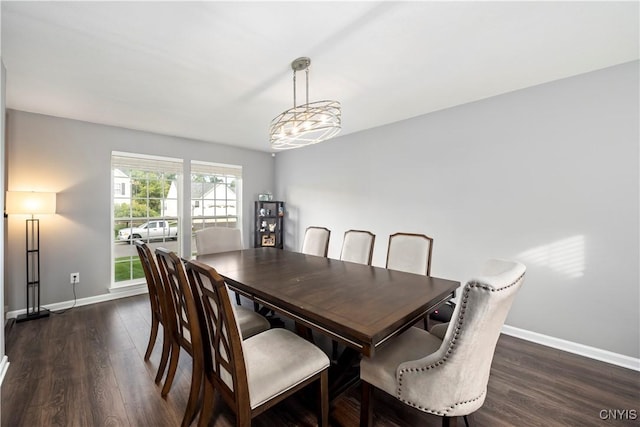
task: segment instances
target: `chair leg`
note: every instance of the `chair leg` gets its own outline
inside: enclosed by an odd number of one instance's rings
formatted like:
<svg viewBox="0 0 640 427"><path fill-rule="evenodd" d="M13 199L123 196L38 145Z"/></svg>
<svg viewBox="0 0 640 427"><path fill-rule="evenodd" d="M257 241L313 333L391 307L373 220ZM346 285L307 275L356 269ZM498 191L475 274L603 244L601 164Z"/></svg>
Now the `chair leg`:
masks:
<svg viewBox="0 0 640 427"><path fill-rule="evenodd" d="M163 326L163 346L161 358L160 362L155 379L155 382L158 383L160 382L165 371L167 363L169 358L171 345L171 341L165 328Z"/></svg>
<svg viewBox="0 0 640 427"><path fill-rule="evenodd" d="M465 423L466 427L469 427L469 423L468 420L467 415L465 415L463 416Z"/></svg>
<svg viewBox="0 0 640 427"><path fill-rule="evenodd" d="M333 342L332 340L332 353L331 360L337 360L338 356L338 342L334 340Z"/></svg>
<svg viewBox="0 0 640 427"><path fill-rule="evenodd" d="M175 342L171 344L171 359L169 364L169 368L161 394L162 397L166 397L169 392L171 388L172 384L177 368L180 351L180 346Z"/></svg>
<svg viewBox="0 0 640 427"><path fill-rule="evenodd" d="M424 318L424 327L425 331L429 331L429 314L426 314Z"/></svg>
<svg viewBox="0 0 640 427"><path fill-rule="evenodd" d="M372 423L373 413L373 407L372 403L373 395L373 386L363 380L362 382L361 414L360 412L360 427L371 427Z"/></svg>
<svg viewBox="0 0 640 427"><path fill-rule="evenodd" d="M443 417L442 426L445 427L456 427L457 425L457 421L458 417Z"/></svg>
<svg viewBox="0 0 640 427"><path fill-rule="evenodd" d="M191 425L197 414L198 410L200 394L203 376L203 371L201 365L200 367L194 358L192 365L192 377L189 397L181 425L183 427L187 427Z"/></svg>
<svg viewBox="0 0 640 427"><path fill-rule="evenodd" d="M206 427L213 424L212 422L213 420L215 391L213 386L206 378L204 381L203 405L198 422L198 427Z"/></svg>
<svg viewBox="0 0 640 427"><path fill-rule="evenodd" d="M156 341L159 325L159 320L156 315L152 315L152 323L148 345L144 357L145 361L149 359Z"/></svg>
<svg viewBox="0 0 640 427"><path fill-rule="evenodd" d="M324 370L321 374L319 384L320 382L320 410L318 414L318 427L328 427L329 410L328 375L328 370Z"/></svg>
<svg viewBox="0 0 640 427"><path fill-rule="evenodd" d="M240 294L236 292L235 295L236 303L237 305L241 305L241 303Z"/></svg>

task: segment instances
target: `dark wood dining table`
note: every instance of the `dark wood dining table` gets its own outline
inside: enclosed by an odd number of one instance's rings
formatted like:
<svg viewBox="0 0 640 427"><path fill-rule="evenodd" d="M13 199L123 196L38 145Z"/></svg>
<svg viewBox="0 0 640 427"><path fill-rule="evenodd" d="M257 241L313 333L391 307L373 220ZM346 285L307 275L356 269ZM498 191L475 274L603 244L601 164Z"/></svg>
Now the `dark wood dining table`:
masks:
<svg viewBox="0 0 640 427"><path fill-rule="evenodd" d="M436 307L453 296L460 283L456 281L408 273L272 248L256 248L197 256L198 260L211 266L225 279L229 287L262 305L318 332L324 334L367 357L374 355L377 350L392 338L409 328Z"/></svg>

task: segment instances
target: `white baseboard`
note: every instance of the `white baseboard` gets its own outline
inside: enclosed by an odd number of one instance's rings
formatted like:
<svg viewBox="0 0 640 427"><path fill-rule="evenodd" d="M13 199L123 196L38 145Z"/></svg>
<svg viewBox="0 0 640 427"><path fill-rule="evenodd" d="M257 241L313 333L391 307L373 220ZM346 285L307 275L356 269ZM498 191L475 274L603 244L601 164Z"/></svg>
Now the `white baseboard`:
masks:
<svg viewBox="0 0 640 427"><path fill-rule="evenodd" d="M137 285L129 286L121 288L111 288L109 293L85 298L77 299L75 305L76 307L114 300L117 299L147 293L148 289L145 283ZM73 300L50 304L43 306L44 307L51 311L65 310L73 306ZM26 309L22 309L5 313L7 318L14 318L21 314L26 313Z"/></svg>
<svg viewBox="0 0 640 427"><path fill-rule="evenodd" d="M604 362L640 372L640 359L585 345L553 337L506 325L504 325L502 331L505 334L543 345Z"/></svg>

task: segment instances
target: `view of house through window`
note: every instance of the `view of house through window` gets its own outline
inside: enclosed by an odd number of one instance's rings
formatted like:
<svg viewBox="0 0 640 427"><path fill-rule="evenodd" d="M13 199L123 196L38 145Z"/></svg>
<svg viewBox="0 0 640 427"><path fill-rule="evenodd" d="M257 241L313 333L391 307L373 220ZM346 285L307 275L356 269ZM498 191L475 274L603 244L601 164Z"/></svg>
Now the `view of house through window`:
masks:
<svg viewBox="0 0 640 427"><path fill-rule="evenodd" d="M151 245L152 250L159 245L175 251L180 255L180 247L178 243L180 218L179 207L182 168L182 159L162 158L115 152L112 155L112 204L113 220L112 251L113 281L115 285L122 285L145 276L133 241L140 239Z"/></svg>
<svg viewBox="0 0 640 427"><path fill-rule="evenodd" d="M193 233L197 230L209 227L240 227L242 168L237 166L192 161L190 165L190 181L182 180L183 166L182 159L154 157L129 153L113 152L112 157L112 210L113 214L112 243L112 266L114 287L139 282L144 276L134 241L139 239L148 243L153 251L160 245L181 255L181 237L179 224L191 222L191 236L184 236L190 240L192 255L196 250ZM184 187L190 185L191 197L190 206L182 208L181 201L188 187Z"/></svg>
<svg viewBox="0 0 640 427"><path fill-rule="evenodd" d="M238 166L224 165L192 161L191 166L191 200L190 213L193 232L201 229L211 227L228 227L235 228L240 227L239 215L241 211L240 202L242 169ZM191 244L192 252L194 255L196 251L195 244Z"/></svg>

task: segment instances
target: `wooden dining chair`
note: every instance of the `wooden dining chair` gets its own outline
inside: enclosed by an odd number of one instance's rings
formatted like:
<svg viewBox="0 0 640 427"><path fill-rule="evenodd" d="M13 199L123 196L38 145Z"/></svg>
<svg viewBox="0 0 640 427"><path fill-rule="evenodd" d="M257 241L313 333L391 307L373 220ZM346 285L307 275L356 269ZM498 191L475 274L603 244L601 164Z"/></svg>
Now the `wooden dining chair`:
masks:
<svg viewBox="0 0 640 427"><path fill-rule="evenodd" d="M283 328L271 329L242 341L232 305L224 281L213 268L194 260L186 263L187 275L194 294L198 295L197 306L203 343L204 379L203 406L197 426L212 426L214 414L214 390L218 391L226 403L235 413L237 426L250 426L253 418L309 384L320 382L320 408L318 416L318 426L328 426L328 376L329 360L321 349Z"/></svg>
<svg viewBox="0 0 640 427"><path fill-rule="evenodd" d="M341 251L340 260L345 261L368 265L371 265L373 251L375 240L375 235L369 231L357 230L349 230L345 232Z"/></svg>
<svg viewBox="0 0 640 427"><path fill-rule="evenodd" d="M240 228L218 227L210 227L195 231L196 254L201 255L217 253L243 249L241 234ZM236 304L241 305L240 295L235 293Z"/></svg>
<svg viewBox="0 0 640 427"><path fill-rule="evenodd" d="M305 232L301 252L308 255L312 255L324 257L327 257L330 235L331 231L325 227L309 226Z"/></svg>
<svg viewBox="0 0 640 427"><path fill-rule="evenodd" d="M203 372L202 363L193 356L201 354L193 347L200 345L201 335L199 331L199 322L193 306L195 298L190 291L182 261L175 253L163 248L157 248L156 253L167 310L166 325L168 332L169 351L170 357L169 367L161 393L163 397L169 393L176 373L181 347L193 358L192 369L192 382L188 402L183 420L183 426L191 424L197 413L197 406ZM236 320L242 340L269 329L270 325L266 318L242 306L234 306L234 312L237 313Z"/></svg>
<svg viewBox="0 0 640 427"><path fill-rule="evenodd" d="M431 263L433 244L433 238L423 234L405 233L396 233L389 236L389 240L386 263L386 268L388 269L423 275L430 276ZM428 319L429 313L423 318L425 330L428 330Z"/></svg>
<svg viewBox="0 0 640 427"><path fill-rule="evenodd" d="M189 396L182 423L182 427L189 426L197 414L198 401L200 393L203 373L202 357L194 357L194 347L202 347L200 328L194 297L189 286L181 259L175 253L164 248L156 248L156 254L165 292L170 297L165 299L172 308L169 330L172 338L170 349L170 361L167 376L161 393L163 397L167 395L171 388L178 364L180 349L184 349L193 359L191 384Z"/></svg>
<svg viewBox="0 0 640 427"><path fill-rule="evenodd" d="M415 327L390 340L371 357L363 357L360 364L360 376L362 383L361 426L371 426L373 411L372 401L374 388L380 389L410 406L441 417L443 426L455 425L456 417L467 416L481 407L486 397L488 381L495 347L505 320L514 299L523 282L526 267L518 262L502 260L489 260L481 276L468 281L462 291L460 302L449 325L434 327L431 333Z"/></svg>
<svg viewBox="0 0 640 427"><path fill-rule="evenodd" d="M169 357L171 340L166 323L167 314L164 299L163 288L159 271L151 250L148 245L141 240L134 241L144 272L147 285L150 302L151 312L151 330L149 340L144 357L144 361L149 359L156 341L159 327L162 324L163 342L162 353L155 380L156 384L160 381L165 371L167 362Z"/></svg>

